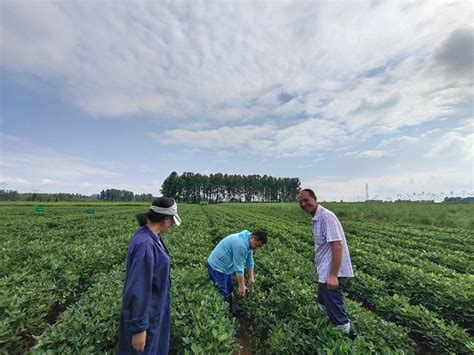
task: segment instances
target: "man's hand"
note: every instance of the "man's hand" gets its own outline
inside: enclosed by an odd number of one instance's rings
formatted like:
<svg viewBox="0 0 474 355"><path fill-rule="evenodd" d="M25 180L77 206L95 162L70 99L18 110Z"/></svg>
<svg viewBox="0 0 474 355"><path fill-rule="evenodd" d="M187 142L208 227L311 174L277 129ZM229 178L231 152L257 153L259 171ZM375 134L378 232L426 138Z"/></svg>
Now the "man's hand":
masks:
<svg viewBox="0 0 474 355"><path fill-rule="evenodd" d="M135 334L132 337L132 346L135 351L139 352L143 352L145 348L146 341L146 337L147 335L146 331L143 331L143 332Z"/></svg>
<svg viewBox="0 0 474 355"><path fill-rule="evenodd" d="M245 295L247 288L245 286L245 285L242 287L239 286L239 292L238 290L239 296L244 297L245 297Z"/></svg>
<svg viewBox="0 0 474 355"><path fill-rule="evenodd" d="M255 279L253 277L248 280L253 284L255 281Z"/></svg>
<svg viewBox="0 0 474 355"><path fill-rule="evenodd" d="M326 281L327 288L330 290L334 290L338 288L339 282L338 283L338 278L334 276L328 276L327 280Z"/></svg>

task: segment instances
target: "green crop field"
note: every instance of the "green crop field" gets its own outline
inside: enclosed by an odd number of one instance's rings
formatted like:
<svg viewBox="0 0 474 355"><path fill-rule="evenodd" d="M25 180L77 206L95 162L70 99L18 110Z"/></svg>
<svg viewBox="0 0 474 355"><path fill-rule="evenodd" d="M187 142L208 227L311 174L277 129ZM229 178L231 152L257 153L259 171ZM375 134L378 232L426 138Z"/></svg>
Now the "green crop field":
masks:
<svg viewBox="0 0 474 355"><path fill-rule="evenodd" d="M445 353L470 354L474 353L474 206L439 204L338 204L326 205L342 218L356 276L346 288L347 307L355 333L355 337L347 337L331 325L316 303L317 286L313 262L313 244L309 217L300 210L297 204L255 204L179 205L182 226L172 228L165 237L172 257L172 330L171 349L173 353L234 354L239 347L239 336L244 332L250 341L254 352L290 354ZM146 210L146 204L43 204L43 211L35 209L41 205L2 203L0 207L1 245L0 286L0 353L49 353L66 354L113 353L116 340L127 247L136 227L135 214ZM226 235L245 229L251 230L264 227L269 233L269 244L255 253L256 284L249 286L248 296L238 301L233 316L207 277L206 258L217 242Z"/></svg>

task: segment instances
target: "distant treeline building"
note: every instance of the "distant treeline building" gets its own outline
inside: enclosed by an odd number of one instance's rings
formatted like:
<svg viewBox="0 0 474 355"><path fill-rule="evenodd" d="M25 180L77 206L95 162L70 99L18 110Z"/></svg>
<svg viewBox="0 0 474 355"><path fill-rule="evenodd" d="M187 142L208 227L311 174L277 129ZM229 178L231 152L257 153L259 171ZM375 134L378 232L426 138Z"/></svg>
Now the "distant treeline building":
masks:
<svg viewBox="0 0 474 355"><path fill-rule="evenodd" d="M219 173L207 175L202 175L198 173L186 172L179 176L174 170L163 182L161 191L164 196L172 197L181 202L195 203L206 202L210 203L225 202L291 202L295 201L300 190L300 180L297 178L277 178L265 175L231 175Z"/></svg>

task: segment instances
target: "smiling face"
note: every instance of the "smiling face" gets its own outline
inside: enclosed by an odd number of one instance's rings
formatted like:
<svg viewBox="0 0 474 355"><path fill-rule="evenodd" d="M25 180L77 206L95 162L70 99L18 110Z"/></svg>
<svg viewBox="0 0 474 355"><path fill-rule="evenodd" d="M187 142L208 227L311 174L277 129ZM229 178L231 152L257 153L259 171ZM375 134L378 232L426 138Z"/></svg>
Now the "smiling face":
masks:
<svg viewBox="0 0 474 355"><path fill-rule="evenodd" d="M303 191L299 194L298 199L298 201L301 208L309 214L314 216L316 212L317 206L317 199L313 198L307 191Z"/></svg>

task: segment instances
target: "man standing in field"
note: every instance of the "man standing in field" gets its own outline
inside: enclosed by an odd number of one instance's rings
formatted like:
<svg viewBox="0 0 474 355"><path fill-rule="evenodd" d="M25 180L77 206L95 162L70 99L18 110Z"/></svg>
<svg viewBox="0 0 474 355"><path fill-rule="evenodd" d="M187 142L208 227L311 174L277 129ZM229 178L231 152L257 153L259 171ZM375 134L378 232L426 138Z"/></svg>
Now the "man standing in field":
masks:
<svg viewBox="0 0 474 355"><path fill-rule="evenodd" d="M343 229L340 222L334 213L318 204L316 195L312 189L305 189L300 192L298 198L299 204L302 209L312 216L312 228L315 246L315 260L319 282L318 293L318 303L324 306L331 322L340 327L347 335L350 331L350 322L344 306L343 293L343 289L348 277L353 277L353 272L349 253Z"/></svg>
<svg viewBox="0 0 474 355"><path fill-rule="evenodd" d="M244 273L246 267L250 282L254 283L254 266L253 251L261 247L267 243L267 236L266 232L259 230L252 233L246 230L241 232L229 235L220 241L211 253L207 261L207 265L209 277L216 285L226 301L230 302L234 284L232 274L235 273L238 285L238 292L240 296L244 297L246 292Z"/></svg>

